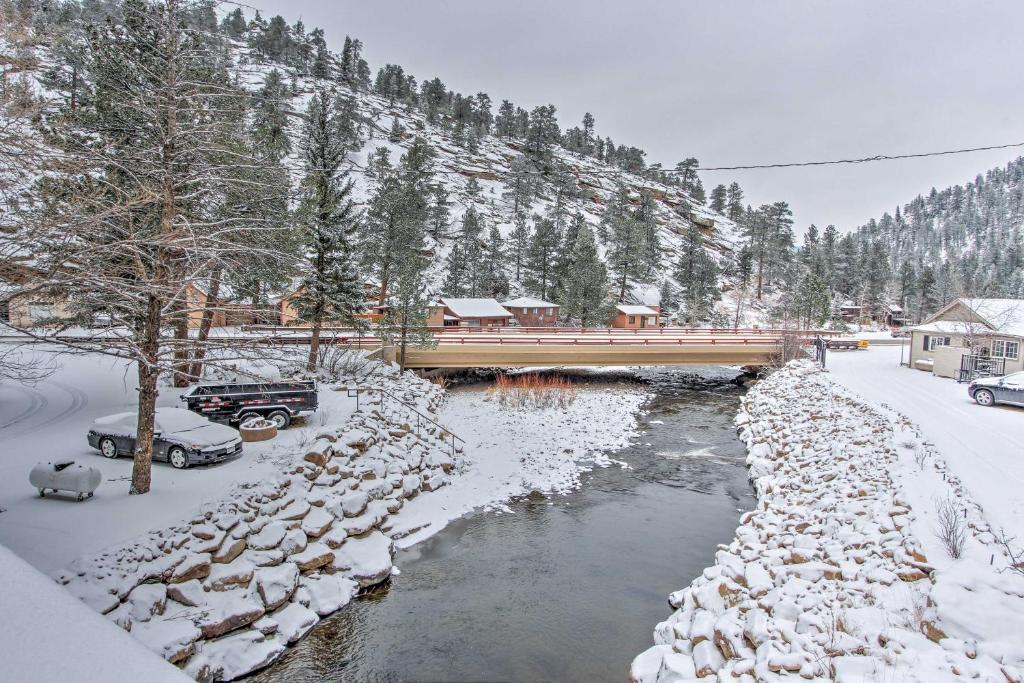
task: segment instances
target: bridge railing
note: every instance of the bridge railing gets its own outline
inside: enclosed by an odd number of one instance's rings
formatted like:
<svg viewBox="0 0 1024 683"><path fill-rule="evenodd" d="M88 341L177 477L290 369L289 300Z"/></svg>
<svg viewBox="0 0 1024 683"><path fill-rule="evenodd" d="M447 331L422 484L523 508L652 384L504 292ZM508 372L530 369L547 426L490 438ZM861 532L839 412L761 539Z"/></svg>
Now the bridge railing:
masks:
<svg viewBox="0 0 1024 683"><path fill-rule="evenodd" d="M719 335L744 336L777 336L793 334L804 336L839 336L842 332L831 330L810 330L779 328L703 328L678 327L636 328L587 327L509 326L511 327L476 327L438 328L434 330L435 336L494 334L512 335L521 334L542 334L561 335L568 334L642 336L648 335L656 336Z"/></svg>
<svg viewBox="0 0 1024 683"><path fill-rule="evenodd" d="M544 337L522 337L518 338L500 337L472 337L468 336L437 339L437 346L465 345L528 346L554 345L560 346L673 346L741 345L748 346L777 346L783 341L781 337L762 337L754 338L744 337L724 338L720 337L694 338L675 337L661 338L655 337L643 338L629 337L625 338L567 337L558 338ZM804 343L810 343L814 340L808 337Z"/></svg>

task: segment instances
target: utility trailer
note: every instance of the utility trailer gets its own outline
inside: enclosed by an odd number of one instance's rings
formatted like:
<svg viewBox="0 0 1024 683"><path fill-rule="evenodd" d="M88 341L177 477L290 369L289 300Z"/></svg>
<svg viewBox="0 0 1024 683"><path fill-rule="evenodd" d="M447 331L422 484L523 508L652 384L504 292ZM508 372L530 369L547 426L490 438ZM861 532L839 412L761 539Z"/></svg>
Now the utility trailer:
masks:
<svg viewBox="0 0 1024 683"><path fill-rule="evenodd" d="M863 350L869 348L869 341L865 339L839 338L825 339L826 348L833 350Z"/></svg>
<svg viewBox="0 0 1024 683"><path fill-rule="evenodd" d="M278 429L285 429L295 417L315 412L319 403L315 381L280 381L282 382L201 384L194 387L180 397L188 409L212 420L237 425L253 417L265 418L275 423Z"/></svg>

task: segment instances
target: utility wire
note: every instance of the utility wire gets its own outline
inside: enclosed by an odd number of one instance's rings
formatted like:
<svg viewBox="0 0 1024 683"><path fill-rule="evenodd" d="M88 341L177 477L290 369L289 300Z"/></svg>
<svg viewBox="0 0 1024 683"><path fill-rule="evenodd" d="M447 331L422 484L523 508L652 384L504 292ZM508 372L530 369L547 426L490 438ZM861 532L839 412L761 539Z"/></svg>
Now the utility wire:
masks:
<svg viewBox="0 0 1024 683"><path fill-rule="evenodd" d="M943 151L895 155L878 155L861 158L803 162L709 167L698 167L690 170L694 171L723 171L780 168L849 164L857 164L870 162L952 155L965 153L1022 147L1024 142ZM676 173L687 172L686 169L662 169L666 173Z"/></svg>

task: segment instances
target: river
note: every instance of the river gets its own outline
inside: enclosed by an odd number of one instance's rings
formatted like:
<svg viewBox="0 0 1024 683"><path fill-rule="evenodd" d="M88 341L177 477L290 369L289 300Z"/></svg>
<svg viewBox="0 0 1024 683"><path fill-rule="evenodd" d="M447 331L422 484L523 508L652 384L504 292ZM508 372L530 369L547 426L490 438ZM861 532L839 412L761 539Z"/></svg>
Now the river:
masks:
<svg viewBox="0 0 1024 683"><path fill-rule="evenodd" d="M631 466L599 469L584 475L582 489L569 495L531 496L511 503L511 513L482 512L457 520L436 535L396 555L401 574L320 623L309 636L274 665L251 679L260 682L498 680L625 681L631 659L652 644L652 628L670 613L666 595L686 585L713 561L717 544L730 542L740 513L754 506L744 464L744 449L731 425L743 390L721 371L696 374L680 370L653 370L639 375L654 394L641 421L642 433L635 443L613 455Z"/></svg>

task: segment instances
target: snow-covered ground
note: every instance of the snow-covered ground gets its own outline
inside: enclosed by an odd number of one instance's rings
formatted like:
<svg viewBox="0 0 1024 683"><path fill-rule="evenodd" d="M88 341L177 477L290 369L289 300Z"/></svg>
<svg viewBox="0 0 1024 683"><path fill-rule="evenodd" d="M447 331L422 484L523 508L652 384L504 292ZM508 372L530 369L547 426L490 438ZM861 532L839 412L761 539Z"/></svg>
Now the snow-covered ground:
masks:
<svg viewBox="0 0 1024 683"><path fill-rule="evenodd" d="M874 681L935 682L967 679L1019 682L1024 674L1024 574L1015 571L982 510L922 431L902 415L858 396L804 360L771 375L746 396L736 422L747 445L751 476L760 501L756 510L743 516L734 541L717 552L716 562L686 588L669 596L676 611L654 630L655 645L634 660L630 676L636 681L678 681L710 676L743 682L803 679L855 683ZM945 508L963 537L958 551L938 536L941 508ZM866 355L856 351L840 364L862 362Z"/></svg>
<svg viewBox="0 0 1024 683"><path fill-rule="evenodd" d="M34 386L0 385L0 542L56 579L74 595L193 676L231 679L268 664L309 631L321 618L345 605L357 588L384 580L391 571L392 538L406 547L442 529L451 520L480 508L503 508L508 498L533 492L566 491L579 485L581 473L592 467L619 465L603 453L626 445L636 431L636 417L648 393L636 386L581 387L573 404L536 412L503 408L480 389L453 390L443 411L437 409L444 395L434 385L375 363L372 384L383 386L432 415L465 440L464 452L454 454L445 431L424 425L422 435L415 414L391 399L384 403L364 395L362 410L331 382L320 383L320 410L303 426L294 426L268 443L248 444L240 460L180 471L156 462L151 493L129 497L130 458L109 461L87 447L85 433L94 418L134 408L135 378L125 363L92 354L54 356L55 373ZM38 499L26 476L34 462L70 458L101 469L104 481L93 499L81 503L55 496ZM179 406L181 390L161 387L159 406ZM15 640L0 638L0 651L17 646ZM25 607L11 601L17 624ZM46 349L34 345L25 352L37 353Z"/></svg>
<svg viewBox="0 0 1024 683"><path fill-rule="evenodd" d="M1001 527L1024 542L1024 409L1010 406L984 408L974 403L967 394L966 385L926 372L900 367L900 347L873 347L866 351L828 354L828 370L835 380L873 402L890 406L919 426L925 438L937 448L953 473L961 479L974 500L983 507L988 521L997 531Z"/></svg>
<svg viewBox="0 0 1024 683"><path fill-rule="evenodd" d="M538 411L516 411L504 408L478 387L451 391L441 411L440 420L466 441L462 471L446 488L408 502L395 526L396 536L408 533L397 545L407 547L441 530L447 522L478 508L500 506L511 497L537 492L568 491L579 485L580 474L594 466L618 466L604 453L626 446L636 431L636 416L649 394L638 387L579 387L576 401L568 407Z"/></svg>
<svg viewBox="0 0 1024 683"><path fill-rule="evenodd" d="M189 680L181 672L151 652L127 633L95 612L0 544L0 610L6 623L0 643L0 678L7 681L78 681L82 683L100 683L112 681L146 681L150 683L181 683Z"/></svg>
<svg viewBox="0 0 1024 683"><path fill-rule="evenodd" d="M106 459L87 445L86 434L92 421L97 417L136 409L136 373L126 362L95 354L61 355L51 358L59 369L52 376L33 387L7 382L0 387L0 542L44 572L53 571L81 555L130 540L146 531L165 527L193 516L202 503L227 496L233 486L264 479L280 471L283 462L293 460L324 423L343 424L356 402L343 392L320 390L321 408L304 425L296 424L271 441L245 444L242 457L213 465L176 470L166 463L153 463L152 491L145 496L128 496L132 458ZM103 480L93 499L78 504L71 497L51 496L40 499L28 481L28 472L35 463L69 459L101 470ZM178 398L184 390L161 386L158 401L159 406L183 407ZM44 348L36 346L30 352L42 352Z"/></svg>

